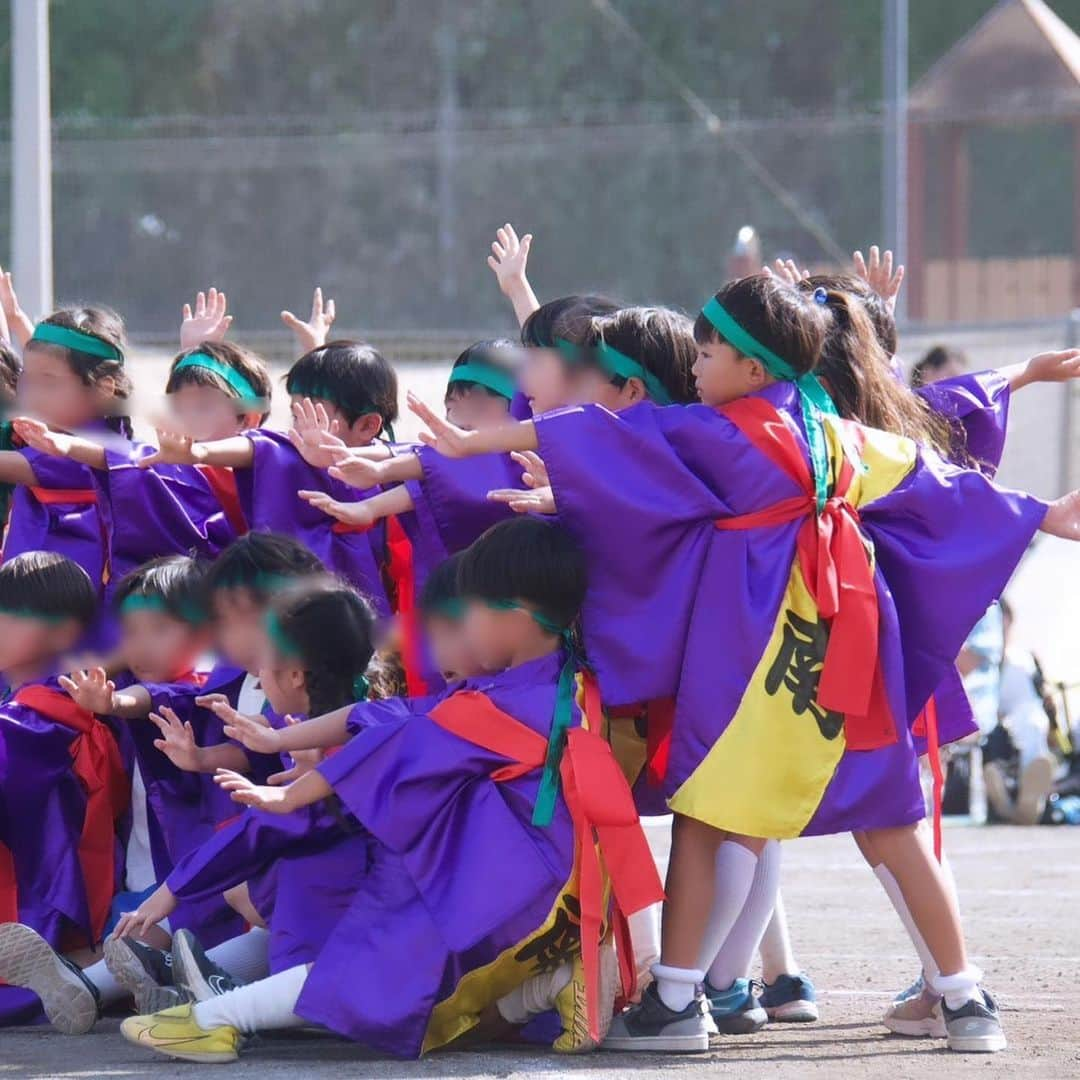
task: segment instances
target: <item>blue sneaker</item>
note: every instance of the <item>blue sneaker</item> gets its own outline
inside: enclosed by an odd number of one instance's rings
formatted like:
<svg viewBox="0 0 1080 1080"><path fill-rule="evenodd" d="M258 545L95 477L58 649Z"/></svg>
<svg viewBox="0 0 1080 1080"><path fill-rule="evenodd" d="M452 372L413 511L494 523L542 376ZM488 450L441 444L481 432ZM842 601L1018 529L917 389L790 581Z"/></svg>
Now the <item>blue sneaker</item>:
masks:
<svg viewBox="0 0 1080 1080"><path fill-rule="evenodd" d="M720 1034L751 1034L760 1030L768 1023L768 1016L760 1001L754 996L750 979L738 979L726 990L718 990L705 981L704 988L711 1015Z"/></svg>
<svg viewBox="0 0 1080 1080"><path fill-rule="evenodd" d="M819 1017L814 986L810 979L804 974L793 976L785 974L778 977L773 984L764 984L760 1000L770 1020L778 1022L797 1023L804 1023L817 1021Z"/></svg>

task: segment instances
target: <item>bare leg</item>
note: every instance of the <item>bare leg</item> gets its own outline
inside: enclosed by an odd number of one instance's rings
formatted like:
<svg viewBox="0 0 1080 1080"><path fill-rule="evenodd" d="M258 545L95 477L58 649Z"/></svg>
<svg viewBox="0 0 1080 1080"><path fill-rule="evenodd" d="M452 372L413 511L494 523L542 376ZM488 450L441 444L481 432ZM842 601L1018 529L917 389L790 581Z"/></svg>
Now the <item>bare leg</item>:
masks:
<svg viewBox="0 0 1080 1080"><path fill-rule="evenodd" d="M254 907L250 898L247 883L245 882L228 890L223 893L223 900L247 922L252 926L266 929L266 922Z"/></svg>

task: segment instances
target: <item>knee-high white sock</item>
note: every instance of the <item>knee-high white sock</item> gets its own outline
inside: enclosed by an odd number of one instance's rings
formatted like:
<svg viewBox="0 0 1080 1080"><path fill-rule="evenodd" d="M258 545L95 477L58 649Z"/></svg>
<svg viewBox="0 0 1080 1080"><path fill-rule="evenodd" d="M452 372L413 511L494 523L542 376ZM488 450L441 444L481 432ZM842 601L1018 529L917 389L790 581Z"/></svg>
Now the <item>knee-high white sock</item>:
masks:
<svg viewBox="0 0 1080 1080"><path fill-rule="evenodd" d="M736 920L707 971L708 982L716 989L725 989L733 984L736 979L747 978L752 961L773 911L779 884L780 858L780 844L776 841L769 841L758 856L750 890Z"/></svg>
<svg viewBox="0 0 1080 1080"><path fill-rule="evenodd" d="M97 988L101 1006L106 1007L129 997L130 993L119 983L108 969L104 960L100 960L82 970L82 974Z"/></svg>
<svg viewBox="0 0 1080 1080"><path fill-rule="evenodd" d="M786 913L781 893L777 891L772 915L764 931L759 947L764 982L771 984L783 975L798 975L801 970L795 958L791 947Z"/></svg>
<svg viewBox="0 0 1080 1080"><path fill-rule="evenodd" d="M573 973L572 965L568 963L551 972L546 972L531 977L495 1003L501 1016L509 1023L517 1025L525 1024L530 1018L554 1007L556 996L570 983Z"/></svg>
<svg viewBox="0 0 1080 1080"><path fill-rule="evenodd" d="M727 840L718 847L715 865L716 881L715 896L699 957L699 968L707 971L729 935L745 905L753 884L759 858L745 846ZM726 984L715 989L726 989Z"/></svg>
<svg viewBox="0 0 1080 1080"><path fill-rule="evenodd" d="M906 929L920 959L925 979L932 984L935 977L939 974L938 968L928 947L911 914L899 884L886 865L881 862L874 870L901 921Z"/></svg>
<svg viewBox="0 0 1080 1080"><path fill-rule="evenodd" d="M294 1011L308 974L307 965L298 965L275 975L197 1004L193 1008L194 1019L199 1026L205 1029L227 1025L247 1034L262 1030L280 1029L303 1026L305 1022Z"/></svg>
<svg viewBox="0 0 1080 1080"><path fill-rule="evenodd" d="M270 935L268 930L256 927L247 932L206 951L207 957L235 978L245 983L252 983L269 977L268 954Z"/></svg>

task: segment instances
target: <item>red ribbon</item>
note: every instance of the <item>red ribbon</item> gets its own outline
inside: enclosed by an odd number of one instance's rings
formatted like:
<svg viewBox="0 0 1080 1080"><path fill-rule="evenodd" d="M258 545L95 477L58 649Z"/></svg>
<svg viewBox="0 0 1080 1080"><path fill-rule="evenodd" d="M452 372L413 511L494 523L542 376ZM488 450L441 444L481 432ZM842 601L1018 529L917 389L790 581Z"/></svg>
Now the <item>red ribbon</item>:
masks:
<svg viewBox="0 0 1080 1080"><path fill-rule="evenodd" d="M196 467L220 504L226 520L237 536L244 536L249 530L240 499L234 472L231 468L201 465Z"/></svg>
<svg viewBox="0 0 1080 1080"><path fill-rule="evenodd" d="M28 489L38 502L45 505L52 504L89 505L97 503L97 493L92 489L56 489L32 486Z"/></svg>
<svg viewBox="0 0 1080 1080"><path fill-rule="evenodd" d="M400 631L402 660L409 697L417 697L427 695L429 688L423 674L422 629L418 607L413 547L398 518L392 515L387 520L387 543L389 555L387 573L395 585L397 614Z"/></svg>
<svg viewBox="0 0 1080 1080"><path fill-rule="evenodd" d="M116 742L108 727L89 712L77 706L68 695L45 686L33 685L21 688L13 697L14 703L31 709L79 733L70 746L74 772L88 796L78 854L86 892L92 942L100 940L108 920L115 887L116 859L116 826L130 800L130 783Z"/></svg>
<svg viewBox="0 0 1080 1080"><path fill-rule="evenodd" d="M778 502L757 512L717 520L714 525L721 531L744 530L778 525L805 519L797 537L797 553L803 578L822 618L829 623L830 633L816 699L822 708L845 716L845 739L850 750L872 750L891 744L898 739L881 678L878 650L879 614L872 564L862 533L858 511L847 499L855 471L849 459L843 457L833 493L821 512L817 514L813 476L791 431L775 408L762 398L742 398L725 406L723 412L751 442L800 487L805 494Z"/></svg>
<svg viewBox="0 0 1080 1080"><path fill-rule="evenodd" d="M607 743L591 731L578 728L570 729L561 765L562 792L574 826L575 855L579 884L581 946L590 1035L599 1040L599 955L604 919L603 887L605 870L612 887L612 911L624 996L631 997L635 989L634 959L628 924L628 916L664 898L663 889L627 783ZM547 739L496 707L484 693L462 691L440 702L429 714L436 723L466 741L509 759L511 763L491 773L497 783L515 779L542 768L547 754ZM586 708L599 705L599 695L586 684Z"/></svg>
<svg viewBox="0 0 1080 1080"><path fill-rule="evenodd" d="M942 856L942 802L944 783L944 776L941 763L936 699L932 695L922 712L916 718L912 728L913 735L926 737L927 752L932 778L933 822L933 839L935 856L940 864Z"/></svg>

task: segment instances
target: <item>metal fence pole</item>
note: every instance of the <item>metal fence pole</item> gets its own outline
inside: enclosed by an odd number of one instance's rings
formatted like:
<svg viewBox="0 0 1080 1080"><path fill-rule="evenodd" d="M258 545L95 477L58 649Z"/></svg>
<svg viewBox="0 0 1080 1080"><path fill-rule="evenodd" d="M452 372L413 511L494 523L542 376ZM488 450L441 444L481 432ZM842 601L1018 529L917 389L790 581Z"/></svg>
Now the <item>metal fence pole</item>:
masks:
<svg viewBox="0 0 1080 1080"><path fill-rule="evenodd" d="M1076 418L1076 394L1072 381L1066 383L1064 388L1065 394L1062 417L1062 446L1061 451L1059 492L1064 493L1072 490L1077 483L1075 466ZM1080 309L1073 309L1068 316L1065 329L1065 343L1067 348L1080 348Z"/></svg>

